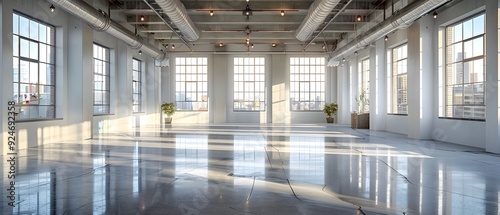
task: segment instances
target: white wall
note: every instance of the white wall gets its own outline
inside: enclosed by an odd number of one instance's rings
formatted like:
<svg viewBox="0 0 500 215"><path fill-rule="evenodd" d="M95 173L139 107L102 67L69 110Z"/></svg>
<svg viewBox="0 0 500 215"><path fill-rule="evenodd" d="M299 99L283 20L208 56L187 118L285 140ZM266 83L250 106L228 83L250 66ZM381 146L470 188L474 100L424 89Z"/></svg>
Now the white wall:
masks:
<svg viewBox="0 0 500 215"><path fill-rule="evenodd" d="M164 97L165 101L174 102L175 96L175 58L192 56L203 57L207 57L209 64L208 71L209 79L209 110L206 112L188 111L177 111L173 117L173 123L278 123L325 123L325 116L322 111L298 112L291 112L289 102L289 58L297 55L289 55L280 53L272 54L253 53L237 54L217 54L209 53L203 54L181 53L170 54L170 68L167 74L163 74L162 81L170 85L162 85L162 93L168 94L168 97ZM242 112L233 110L234 68L233 58L242 56L259 57L265 57L266 67L266 104L265 111L257 112ZM327 102L331 102L336 89L333 84L326 93ZM322 55L305 55L315 57L324 56ZM325 79L331 77L328 73Z"/></svg>
<svg viewBox="0 0 500 215"><path fill-rule="evenodd" d="M12 99L13 92L12 85L12 15L14 10L56 27L56 119L48 120L38 120L16 121L17 136L16 140L19 149L50 143L87 139L98 134L99 124L103 126L100 132L106 133L118 129L126 129L134 127L138 122L151 123L153 118L158 118L159 94L159 69L154 67L154 59L150 56L144 55L138 55L138 50L133 50L124 43L105 33L94 31L88 24L58 8L53 13L49 11L50 3L41 0L37 1L2 1L1 18L2 16L1 65L2 87L0 93L1 101L5 104ZM111 49L111 115L93 116L93 65L93 42L98 43ZM143 61L143 113L132 113L132 103L131 99L132 87L132 72L131 68L132 56ZM7 106L3 104L0 108L4 113L1 117L0 124L2 138L6 138ZM108 5L106 1L85 1L98 4L93 5ZM6 144L0 149L0 154L7 153Z"/></svg>
<svg viewBox="0 0 500 215"><path fill-rule="evenodd" d="M499 13L499 1L480 0L474 1L463 0L454 2L451 7L441 10L436 20L429 15L425 15L413 23L409 28L398 30L388 35L388 41L378 40L368 47L371 63L370 86L371 92L370 97L371 129L388 131L403 134L415 139L431 139L471 146L486 149L486 151L500 153L500 112L498 94L500 90L498 61L500 50L498 46L499 25L498 21ZM439 37L444 38L443 30L446 26L483 11L486 12L486 90L486 120L463 120L440 118L439 111L443 102L438 99L442 84L438 81L441 73L443 73L444 50L439 42ZM390 91L390 81L387 77L390 72L390 67L387 63L386 52L392 48L408 42L408 114L400 115L390 114L389 106L391 102ZM349 107L345 103L352 104L351 95L356 94L357 89L350 89L348 84L357 85L357 69L350 64L356 63L366 55L361 54L357 56L344 56L348 61L337 68L338 97L341 104L340 113L341 123L346 123L347 112Z"/></svg>

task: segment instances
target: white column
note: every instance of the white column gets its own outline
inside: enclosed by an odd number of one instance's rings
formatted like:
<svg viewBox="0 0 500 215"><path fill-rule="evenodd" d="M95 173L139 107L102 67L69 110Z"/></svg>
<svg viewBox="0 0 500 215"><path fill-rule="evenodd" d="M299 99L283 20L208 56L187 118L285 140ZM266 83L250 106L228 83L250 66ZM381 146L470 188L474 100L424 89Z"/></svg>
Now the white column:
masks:
<svg viewBox="0 0 500 215"><path fill-rule="evenodd" d="M13 77L13 60L12 56L13 54L13 50L12 33L7 33L12 31L13 27L12 23L13 1L0 1L0 16L2 19L0 29L2 33L0 35L0 50L2 50L0 53L0 77L1 82L0 93L0 115L0 136L2 145L0 148L0 155L4 155L9 152L8 147L8 134L7 136L8 128L8 102L12 100L13 94L13 87L12 83Z"/></svg>
<svg viewBox="0 0 500 215"><path fill-rule="evenodd" d="M80 19L73 16L68 16L68 23L69 27L68 32L68 53L72 53L68 55L67 82L69 83L67 97L67 113L69 128L68 135L75 135L77 139L87 139L92 137L91 128L93 117L93 59L93 31L88 24L84 22Z"/></svg>
<svg viewBox="0 0 500 215"><path fill-rule="evenodd" d="M386 66L386 54L385 41L381 39L375 42L375 48L370 49L370 130L385 130L386 117L387 113L387 89L386 80L387 80L386 73L387 75Z"/></svg>
<svg viewBox="0 0 500 215"><path fill-rule="evenodd" d="M485 133L486 137L486 143L485 148L487 152L500 153L500 124L499 120L500 112L500 102L499 98L500 83L499 74L500 68L497 60L500 59L500 48L498 42L498 37L500 29L500 23L498 23L498 19L500 19L500 15L498 11L500 8L500 1L486 1L486 42L486 58L486 87L485 91L486 109L486 129Z"/></svg>
<svg viewBox="0 0 500 215"><path fill-rule="evenodd" d="M344 62L345 63L341 63L341 65L337 67L337 95L338 103L339 107L337 115L338 119L338 124L350 125L350 102L352 102L351 97L350 99L349 84L349 73L348 64Z"/></svg>
<svg viewBox="0 0 500 215"><path fill-rule="evenodd" d="M228 83L228 61L227 63L228 55L213 55L213 88L214 93L211 100L212 109L213 117L213 123L223 123L227 122L227 112L226 114L227 108L228 99L229 97L233 98L229 94L233 92L233 89L227 89Z"/></svg>
<svg viewBox="0 0 500 215"><path fill-rule="evenodd" d="M435 52L432 41L433 35L433 16L424 16L412 25L408 30L408 87L408 137L416 139L430 139L432 136L432 120L434 116L433 103L433 92L437 92L435 86L433 79L433 67Z"/></svg>

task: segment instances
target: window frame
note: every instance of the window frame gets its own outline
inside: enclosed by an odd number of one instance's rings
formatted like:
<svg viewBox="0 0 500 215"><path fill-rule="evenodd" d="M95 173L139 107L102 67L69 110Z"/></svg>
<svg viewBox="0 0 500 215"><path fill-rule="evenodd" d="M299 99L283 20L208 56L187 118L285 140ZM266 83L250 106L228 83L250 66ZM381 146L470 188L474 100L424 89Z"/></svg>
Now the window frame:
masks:
<svg viewBox="0 0 500 215"><path fill-rule="evenodd" d="M16 121L28 121L51 120L56 119L56 42L56 30L55 26L14 10L12 15L13 19L12 45L13 51L12 59L13 64L13 80L12 78L13 99L19 115L16 117ZM22 81L24 79L21 70L22 62L26 62L28 66L36 65L36 82L31 82L32 75L31 74L32 70L28 68L27 78L28 82ZM28 19L28 28L31 28L31 22L34 22L37 27L36 32L36 39L31 37L33 32L29 29L23 33L21 27L21 18ZM21 104L21 88L23 84L30 89L30 98L28 100L25 96L24 104ZM28 117L20 119L23 108L36 109L38 117L31 116L30 111ZM47 86L49 90L49 104L39 104L43 101L42 88L44 92ZM28 56L23 56L22 45L22 41L28 42ZM41 106L47 108L46 113L49 113L49 117L40 117ZM42 65L45 65L45 76L49 76L43 81L39 80L43 71L41 71ZM36 57L31 55L32 47L31 46L32 42L36 47ZM40 31L44 25L45 29L45 39L39 38L43 35ZM46 55L41 55L42 47L45 47ZM31 93L31 88L36 88L33 96ZM36 101L37 104L33 104L32 101ZM17 25L13 22L17 20ZM22 34L29 34L26 36ZM17 74L15 71L17 68Z"/></svg>
<svg viewBox="0 0 500 215"><path fill-rule="evenodd" d="M175 72L175 85L174 83L175 91L175 105L176 111L183 112L208 112L209 108L208 95L209 97L208 80L208 57L204 56L179 56L174 58L175 60L174 64ZM193 94L194 92L195 96L195 100L188 100L188 94ZM191 109L181 108L180 102L188 106L190 105ZM179 100L180 92L184 92L184 100ZM192 62L193 58L197 62L195 63L188 64L188 58ZM196 90L187 91L192 86L196 87ZM198 64L199 60L203 61L201 62L206 62L206 64ZM195 72L188 72L189 69L195 69ZM184 58L184 64L179 64L182 60ZM196 105L197 109L193 109ZM201 77L202 80L197 80ZM179 91L179 88L184 90ZM194 80L187 80L189 79L196 79ZM200 84L202 89L198 90L200 88Z"/></svg>
<svg viewBox="0 0 500 215"><path fill-rule="evenodd" d="M233 60L233 112L264 112L266 105L265 85L266 77L266 61L265 57L253 57L248 56L244 57L234 57ZM239 109L235 109L237 104L242 104L251 103L254 102L254 107L250 110ZM251 84L253 87L253 91L248 92L246 89L247 84ZM257 100L247 100L246 97L250 97L257 98L259 94L263 96ZM236 101L237 94L241 94L242 98L242 101ZM242 64L237 64L237 59L241 59ZM242 67L240 72L237 72L237 67ZM255 108L255 102L258 102L258 108ZM263 64L258 64L256 63L261 60ZM246 80L246 78L251 76L251 80ZM239 79L238 76L241 76L242 80ZM237 91L237 88L242 89ZM254 63L252 65L250 61ZM258 87L261 90L257 90ZM260 69L255 68L259 67ZM244 105L239 106L243 107ZM261 70L261 72L257 72ZM244 85L237 85L242 84Z"/></svg>
<svg viewBox="0 0 500 215"><path fill-rule="evenodd" d="M111 85L110 81L111 77L111 49L98 43L93 42L93 47L93 116L106 115L111 115ZM104 54L107 54L108 61L105 59L100 59L95 56L96 51L94 50L96 46L100 47L105 51ZM102 90L96 90L96 77L103 77L107 79L103 83L104 86L107 87ZM102 98L104 99L106 96L106 100L103 100L102 104L96 104L96 92L103 92ZM108 71L101 74L96 72L96 61L102 62L102 71ZM108 111L96 113L96 107L106 107Z"/></svg>
<svg viewBox="0 0 500 215"><path fill-rule="evenodd" d="M326 104L326 58L317 56L305 57L297 56L289 57L289 83L290 87L289 90L289 101L290 99L289 110L292 112L322 112L325 104ZM302 103L306 103L313 104L314 109L308 108L310 109L302 109ZM313 94L317 96L319 94L321 99L318 101L310 99ZM302 100L300 95L307 95L308 93L309 100ZM314 61L319 61L319 63L310 64L312 58L316 60ZM311 82L315 82L314 86L316 86L316 90L311 90L315 87L311 87ZM306 70L308 71L307 80L303 80L306 76ZM302 86L309 89L303 91L301 86ZM293 100L297 94L299 99L297 100ZM314 66L315 73L310 72ZM323 80L316 80L316 76L321 77L319 78ZM293 106L298 104L298 108L294 109ZM311 80L313 76L315 80ZM319 91L317 87L319 83ZM298 90L294 89L298 86ZM298 59L295 61L291 59ZM302 58L305 61L301 61ZM304 71L300 70L304 69ZM319 71L315 70L319 69Z"/></svg>
<svg viewBox="0 0 500 215"><path fill-rule="evenodd" d="M444 27L444 50L444 68L442 84L443 82L443 95L441 99L443 100L442 113L438 118L461 120L484 121L486 120L486 80L486 47L486 13L481 11ZM483 80L479 82L477 81L465 81L466 72L465 65L469 63L473 63L479 60L482 60L482 74ZM475 90L475 85L482 85L482 104L477 104L473 101L472 103L467 103L466 86L468 85L472 86L472 90ZM449 29L457 26L462 25L461 29L460 40L449 42L448 39ZM450 54L449 49L458 44L461 44L462 55L460 60L450 60L448 55L453 53L453 49ZM455 97L450 95L449 88L454 88L456 87L461 87L461 103L455 105ZM482 33L474 35L474 19L483 16L483 23ZM473 41L482 37L482 54L480 55L474 56L474 46ZM453 73L458 71L453 71L453 66L461 66L460 82L453 83ZM472 42L472 57L465 57L466 50L465 46L467 42ZM471 21L471 31L469 32L471 36L465 38L464 24L469 21ZM474 117L474 113L476 108L482 108L483 113L483 117ZM455 115L455 107L462 107L462 116ZM472 116L465 117L466 108L474 108L471 112ZM477 74L473 65L473 69L468 69L468 74Z"/></svg>
<svg viewBox="0 0 500 215"><path fill-rule="evenodd" d="M142 111L142 76L143 76L142 72L142 68L143 64L141 60L134 58L132 58L132 112L135 113L141 113ZM134 67L136 61L138 63L137 70ZM136 94L137 96L137 100L133 99ZM135 73L137 73L137 78L135 74ZM137 79L134 78L136 77Z"/></svg>
<svg viewBox="0 0 500 215"><path fill-rule="evenodd" d="M357 97L358 99L360 94L361 96L361 92L365 91L365 96L368 100L369 99L370 89L370 58L366 57L368 58L361 59L359 62L358 73L358 95ZM369 104L367 104L364 108L366 109L364 110L369 110ZM360 108L362 107L357 107ZM360 111L362 110L357 110Z"/></svg>
<svg viewBox="0 0 500 215"><path fill-rule="evenodd" d="M393 47L388 51L389 54L388 59L390 71L389 73L390 75L388 87L389 87L390 98L389 103L388 114L393 115L404 115L404 116L408 115L408 43L406 42ZM395 65L400 65L398 64L406 60L406 68L404 68L405 72L401 73L395 74ZM403 49L403 47L406 47L406 52L401 59L397 59L396 62L394 56L395 51L399 49ZM406 103L399 102L398 97L398 92L400 91L406 92ZM397 83L399 78L403 78L406 77L406 85L403 86L402 89L399 89ZM402 105L406 106L406 112L399 112L398 107Z"/></svg>

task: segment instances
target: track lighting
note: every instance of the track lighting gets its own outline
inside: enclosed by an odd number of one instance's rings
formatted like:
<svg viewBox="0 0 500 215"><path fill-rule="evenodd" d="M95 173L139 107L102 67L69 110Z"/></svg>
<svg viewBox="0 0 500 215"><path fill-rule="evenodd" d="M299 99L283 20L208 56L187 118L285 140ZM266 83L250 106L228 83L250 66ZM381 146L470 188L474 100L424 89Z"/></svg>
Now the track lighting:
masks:
<svg viewBox="0 0 500 215"><path fill-rule="evenodd" d="M362 20L362 16L360 15L359 14L356 18L357 21L361 21Z"/></svg>
<svg viewBox="0 0 500 215"><path fill-rule="evenodd" d="M51 12L54 12L55 10L55 6L52 4L49 8Z"/></svg>
<svg viewBox="0 0 500 215"><path fill-rule="evenodd" d="M386 35L384 39L386 42L388 40L388 36Z"/></svg>
<svg viewBox="0 0 500 215"><path fill-rule="evenodd" d="M285 15L285 11L283 9L280 13L281 16L284 16Z"/></svg>
<svg viewBox="0 0 500 215"><path fill-rule="evenodd" d="M142 55L142 51L140 49L138 53L140 54L138 55Z"/></svg>
<svg viewBox="0 0 500 215"><path fill-rule="evenodd" d="M438 14L436 11L434 11L433 16L434 19L437 18Z"/></svg>
<svg viewBox="0 0 500 215"><path fill-rule="evenodd" d="M212 16L214 15L214 11L210 11L209 15L210 13L210 16Z"/></svg>
<svg viewBox="0 0 500 215"><path fill-rule="evenodd" d="M140 16L140 21L145 21L145 16L143 15Z"/></svg>

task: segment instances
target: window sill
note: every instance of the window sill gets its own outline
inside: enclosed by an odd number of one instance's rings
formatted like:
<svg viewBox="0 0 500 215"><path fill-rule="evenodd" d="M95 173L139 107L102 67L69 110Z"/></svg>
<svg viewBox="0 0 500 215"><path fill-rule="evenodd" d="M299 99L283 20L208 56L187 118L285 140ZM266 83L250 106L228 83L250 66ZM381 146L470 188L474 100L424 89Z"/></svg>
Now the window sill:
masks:
<svg viewBox="0 0 500 215"><path fill-rule="evenodd" d="M483 119L479 119L465 118L461 118L445 117L438 117L438 119L453 120L471 121L485 122L487 120Z"/></svg>
<svg viewBox="0 0 500 215"><path fill-rule="evenodd" d="M17 120L14 122L19 123L35 122L50 121L54 121L63 120L63 118L52 118L48 119L27 119Z"/></svg>
<svg viewBox="0 0 500 215"><path fill-rule="evenodd" d="M403 114L391 113L387 113L387 115L396 116L408 116L408 114Z"/></svg>
<svg viewBox="0 0 500 215"><path fill-rule="evenodd" d="M112 116L116 114L95 114L92 116L97 117L108 116Z"/></svg>

